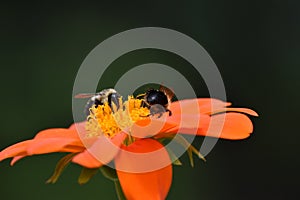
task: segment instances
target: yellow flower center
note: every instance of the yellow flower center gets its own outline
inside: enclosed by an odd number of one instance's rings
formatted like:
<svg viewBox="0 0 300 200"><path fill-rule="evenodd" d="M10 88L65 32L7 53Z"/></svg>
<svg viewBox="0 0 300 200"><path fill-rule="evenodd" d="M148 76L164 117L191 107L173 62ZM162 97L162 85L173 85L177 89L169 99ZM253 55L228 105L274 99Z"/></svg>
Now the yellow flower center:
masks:
<svg viewBox="0 0 300 200"><path fill-rule="evenodd" d="M123 130L130 132L130 128L133 124L135 122L142 119L145 119L145 116L148 116L150 112L148 108L142 106L142 100L136 99L132 96L128 96L128 100L123 102L122 98L119 99L119 110L115 104L112 104L112 108L106 103L97 107L93 106L90 110L90 114L88 117L86 125L86 129L88 133L88 137L104 135L108 137L112 137L119 132Z"/></svg>

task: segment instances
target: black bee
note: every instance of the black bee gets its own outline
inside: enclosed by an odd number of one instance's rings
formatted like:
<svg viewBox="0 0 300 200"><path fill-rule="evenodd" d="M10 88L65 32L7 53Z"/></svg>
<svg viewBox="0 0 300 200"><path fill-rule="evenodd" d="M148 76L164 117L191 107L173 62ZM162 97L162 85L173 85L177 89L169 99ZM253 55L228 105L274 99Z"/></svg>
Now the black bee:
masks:
<svg viewBox="0 0 300 200"><path fill-rule="evenodd" d="M173 97L174 97L174 92L171 90L161 85L159 89L160 90L150 89L144 94L138 95L137 98L142 99L143 99L143 103L142 106L147 107L150 109L150 114L147 116L152 116L158 114L158 118L162 116L163 113L168 112L170 117L172 114L171 110L169 110L169 106Z"/></svg>
<svg viewBox="0 0 300 200"><path fill-rule="evenodd" d="M84 93L78 94L74 97L77 98L90 98L87 103L85 107L84 113L88 116L90 113L90 109L94 104L96 108L97 107L100 105L102 105L107 102L110 107L112 106L112 101L116 106L118 110L119 108L119 99L121 96L117 91L111 88L107 89L105 89L97 93L93 94L89 93Z"/></svg>

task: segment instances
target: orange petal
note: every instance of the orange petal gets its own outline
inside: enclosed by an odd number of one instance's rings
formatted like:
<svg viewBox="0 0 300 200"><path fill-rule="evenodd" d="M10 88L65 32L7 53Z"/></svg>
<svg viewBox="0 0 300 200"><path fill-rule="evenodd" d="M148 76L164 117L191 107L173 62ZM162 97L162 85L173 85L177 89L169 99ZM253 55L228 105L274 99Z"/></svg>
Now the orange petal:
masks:
<svg viewBox="0 0 300 200"><path fill-rule="evenodd" d="M49 138L45 139L34 139L32 143L28 146L27 151L28 155L41 154L57 152L79 152L84 150L84 148L80 140L79 139L65 138Z"/></svg>
<svg viewBox="0 0 300 200"><path fill-rule="evenodd" d="M18 161L23 158L27 156L16 156L11 160L10 165L12 166Z"/></svg>
<svg viewBox="0 0 300 200"><path fill-rule="evenodd" d="M81 153L80 153L73 158L72 161L73 162L78 164L84 167L89 168L98 168L102 166L103 164L92 155L87 151L89 150L85 150Z"/></svg>
<svg viewBox="0 0 300 200"><path fill-rule="evenodd" d="M142 120L137 121L131 128L131 136L138 138L146 138L151 137L160 133L164 133L168 131L168 130L177 126L177 124L170 120L169 119L167 112L166 114L159 118L154 117L152 118L146 118Z"/></svg>
<svg viewBox="0 0 300 200"><path fill-rule="evenodd" d="M24 157L25 156L37 154L42 154L56 152L79 152L84 150L83 145L76 131L74 130L63 129L57 128L50 129L44 130L40 132L31 140L27 140L13 145L8 147L0 152L0 161L7 158L13 157L20 156ZM18 160L16 157L10 164L14 164Z"/></svg>
<svg viewBox="0 0 300 200"><path fill-rule="evenodd" d="M247 138L251 134L253 130L253 126L251 121L246 115L239 113L225 113L223 114L216 115L209 117L211 118L203 118L198 127L181 127L180 132L181 133L186 133L188 134L197 132L197 135L214 137L226 139L230 139L234 140ZM173 129L174 130L169 130L175 132L179 130Z"/></svg>
<svg viewBox="0 0 300 200"><path fill-rule="evenodd" d="M80 122L74 123L67 129L75 131L73 130L75 130L77 135L78 135L83 144L82 145L82 146L89 147L94 143L97 138L92 137L90 138L85 137L87 133L86 130L85 125L86 127L86 121L82 121L84 122Z"/></svg>
<svg viewBox="0 0 300 200"><path fill-rule="evenodd" d="M30 144L32 144L33 141L31 140L25 140L27 141L20 142L15 144L8 147L2 151L0 153L0 161L1 161L7 158L18 156L23 156L27 155L27 149Z"/></svg>
<svg viewBox="0 0 300 200"><path fill-rule="evenodd" d="M73 123L69 128L69 130L77 130L77 132L81 133L85 133L86 131L85 127L86 123L86 121L82 121L82 122Z"/></svg>
<svg viewBox="0 0 300 200"><path fill-rule="evenodd" d="M76 130L76 129L53 128L52 128L41 131L35 136L31 145L29 145L27 151L29 155L38 154L50 153L55 152L77 152L82 151L84 150L84 146L81 141Z"/></svg>
<svg viewBox="0 0 300 200"><path fill-rule="evenodd" d="M172 179L172 169L171 162L168 154L163 145L155 140L148 138L150 139L142 139L135 142L128 146L122 146L123 151L120 152L115 159L115 163L120 183L123 191L127 199L134 200L141 200L139 199L148 200L160 200L165 199L167 195L171 185ZM136 169L139 170L154 163L161 163L159 162L166 163L170 163L170 164L162 168L158 169L154 171L139 173L139 171L136 171L136 173L132 173L127 171L121 171L120 168L132 170ZM160 154L154 158L150 156L150 159L143 159L137 155L143 154L142 155L157 151L158 150L162 150ZM135 154L128 154L128 152Z"/></svg>
<svg viewBox="0 0 300 200"><path fill-rule="evenodd" d="M210 116L209 115L199 114L182 114L180 115L173 115L168 118L167 119L167 123L175 125L176 126L171 127L163 132L162 132L155 136L155 138L161 138L171 136L177 133L182 133L187 132L187 133L196 135L198 131L198 129L202 129L207 127L210 120Z"/></svg>
<svg viewBox="0 0 300 200"><path fill-rule="evenodd" d="M38 139L55 138L67 138L78 139L79 141L79 136L76 130L77 129L73 129L55 128L51 128L39 132L34 138L34 139Z"/></svg>
<svg viewBox="0 0 300 200"><path fill-rule="evenodd" d="M216 114L224 112L236 112L243 113L254 116L258 116L258 114L254 111L250 109L246 108L222 108L219 110L214 110L213 113L208 113L211 114Z"/></svg>
<svg viewBox="0 0 300 200"><path fill-rule="evenodd" d="M201 113L203 114L210 113L221 108L231 105L231 103L221 101L221 100L210 98L199 98L197 99L189 99L172 102L169 109L171 110L173 114L177 115L178 114L180 115L181 113L188 114L197 114Z"/></svg>
<svg viewBox="0 0 300 200"><path fill-rule="evenodd" d="M214 116L211 117L211 124L208 130L206 131L205 129L199 132L200 136L204 131L207 136L218 137L226 139L230 139L234 140L248 138L253 131L253 126L251 121L246 115L238 113L227 113ZM221 130L221 135L218 131L218 126L222 126L223 124L223 127ZM225 115L225 120L224 125L223 123L224 115Z"/></svg>
<svg viewBox="0 0 300 200"><path fill-rule="evenodd" d="M106 164L112 160L114 159L118 152L120 147L124 140L127 136L125 132L120 132L120 133L116 135L112 138L108 138L104 136L102 136L98 137L94 144L89 147L88 149L81 153L75 156L72 161L78 164L88 168L96 168L102 166L102 164Z"/></svg>

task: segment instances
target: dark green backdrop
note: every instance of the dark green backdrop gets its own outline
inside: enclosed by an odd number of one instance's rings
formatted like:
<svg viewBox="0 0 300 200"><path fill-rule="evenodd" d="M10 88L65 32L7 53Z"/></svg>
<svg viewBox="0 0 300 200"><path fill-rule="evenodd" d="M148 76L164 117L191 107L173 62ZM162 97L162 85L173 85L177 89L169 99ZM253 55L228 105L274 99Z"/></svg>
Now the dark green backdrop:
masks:
<svg viewBox="0 0 300 200"><path fill-rule="evenodd" d="M184 155L184 167L174 167L174 180L168 199L293 199L299 192L299 134L299 72L300 34L299 1L240 1L236 0L226 1L214 1L174 2L158 2L134 3L126 2L113 4L101 3L74 3L1 3L0 10L0 62L1 120L0 145L1 149L16 142L31 138L40 130L51 127L66 127L72 123L71 96L73 84L77 71L86 55L103 40L115 34L128 29L147 26L154 26L170 28L185 33L200 43L210 54L219 68L226 87L228 100L239 106L246 106L254 109L260 113L260 118L253 118L255 129L251 137L242 141L231 141L219 140L212 152L208 155L206 164L197 159L195 168L190 167ZM113 184L106 180L99 174L86 185L80 186L76 182L80 169L77 165L70 165L57 184L51 185L44 184L46 179L50 176L57 161L62 155L57 154L28 157L10 168L8 160L0 163L0 199L69 199L73 200L86 199L116 199ZM116 80L113 74L135 65L154 61L177 67L191 67L176 56L165 52L148 50L135 52L122 57L112 64L115 70L108 71L106 78L102 80L101 87L108 87ZM190 79L199 97L207 96L205 85L199 77L190 76Z"/></svg>

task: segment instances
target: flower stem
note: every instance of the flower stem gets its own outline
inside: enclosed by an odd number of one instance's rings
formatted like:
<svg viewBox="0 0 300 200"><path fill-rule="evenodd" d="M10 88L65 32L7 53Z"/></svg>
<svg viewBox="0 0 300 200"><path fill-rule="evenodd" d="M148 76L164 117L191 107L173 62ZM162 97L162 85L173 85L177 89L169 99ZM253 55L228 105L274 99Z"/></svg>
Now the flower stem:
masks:
<svg viewBox="0 0 300 200"><path fill-rule="evenodd" d="M126 200L125 196L122 190L119 180L115 180L114 182L117 195L118 199L119 200Z"/></svg>

